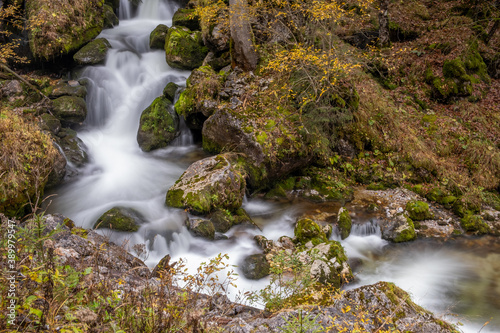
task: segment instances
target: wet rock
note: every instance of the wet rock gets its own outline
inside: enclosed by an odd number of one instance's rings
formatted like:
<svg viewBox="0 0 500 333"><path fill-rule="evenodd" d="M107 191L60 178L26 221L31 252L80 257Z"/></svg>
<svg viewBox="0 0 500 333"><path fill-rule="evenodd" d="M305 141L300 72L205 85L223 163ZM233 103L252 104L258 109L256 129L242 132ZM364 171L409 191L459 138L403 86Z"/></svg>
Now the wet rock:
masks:
<svg viewBox="0 0 500 333"><path fill-rule="evenodd" d="M166 204L173 207L182 208L186 208L193 213L204 214L211 212L217 209L226 209L230 211L235 211L241 206L243 199L246 185L244 172L237 162L238 155L227 153L203 159L192 164L183 174L180 178L169 190L166 197Z"/></svg>
<svg viewBox="0 0 500 333"><path fill-rule="evenodd" d="M104 63L108 51L111 47L111 45L107 39L103 38L98 38L93 41L89 43L79 50L73 57L76 62L81 65L96 65Z"/></svg>
<svg viewBox="0 0 500 333"><path fill-rule="evenodd" d="M317 245L325 242L328 240L325 234L319 225L315 222L311 220L306 218L307 219L302 219L298 220L294 229L294 233L296 241L304 246L307 243L312 242L313 245Z"/></svg>
<svg viewBox="0 0 500 333"><path fill-rule="evenodd" d="M212 240L214 240L215 236L215 228L212 222L209 220L198 218L190 218L186 220L186 225L192 234L196 236L201 237Z"/></svg>
<svg viewBox="0 0 500 333"><path fill-rule="evenodd" d="M216 56L213 52L209 52L205 58L202 65L205 66L207 65L211 67L216 71L220 70L229 65L231 61L229 52L222 53L220 56Z"/></svg>
<svg viewBox="0 0 500 333"><path fill-rule="evenodd" d="M54 162L53 168L51 172L48 177L47 182L45 186L47 189L56 186L62 182L66 174L66 168L67 162L61 148L55 143L54 143L57 153L55 157Z"/></svg>
<svg viewBox="0 0 500 333"><path fill-rule="evenodd" d="M173 139L179 135L179 118L173 107L171 102L164 96L160 96L153 101L151 105L142 112L137 137L138 144L143 151L149 151L160 148L166 147Z"/></svg>
<svg viewBox="0 0 500 333"><path fill-rule="evenodd" d="M174 99L175 99L177 91L179 88L180 87L176 84L172 82L169 82L165 87L163 91L163 96L173 103Z"/></svg>
<svg viewBox="0 0 500 333"><path fill-rule="evenodd" d="M245 258L240 266L242 272L245 277L249 279L256 280L260 279L268 275L270 271L270 265L266 259L266 256L263 254L255 254L245 257Z"/></svg>
<svg viewBox="0 0 500 333"><path fill-rule="evenodd" d="M149 45L151 49L159 49L163 50L165 46L165 42L167 34L169 28L165 25L164 24L160 24L151 32L150 37Z"/></svg>
<svg viewBox="0 0 500 333"><path fill-rule="evenodd" d="M252 223L251 219L244 209L240 208L233 213L227 210L217 210L210 215L210 219L214 226L216 231L222 233L226 232L234 225L235 225L247 222Z"/></svg>
<svg viewBox="0 0 500 333"><path fill-rule="evenodd" d="M203 40L205 44L214 54L219 55L226 51L230 50L229 49L230 34L223 22L218 22L208 26L206 25L202 25L201 28ZM228 13L226 13L222 12L218 15L224 15Z"/></svg>
<svg viewBox="0 0 500 333"><path fill-rule="evenodd" d="M261 235L257 235L253 238L255 242L256 242L260 249L261 249L265 252L263 253L268 253L272 250L274 246L274 242L272 240L268 240L265 236Z"/></svg>
<svg viewBox="0 0 500 333"><path fill-rule="evenodd" d="M337 222L339 230L341 235L341 239L344 239L348 237L350 233L352 226L352 221L348 210L343 207L341 207L338 213L337 218Z"/></svg>
<svg viewBox="0 0 500 333"><path fill-rule="evenodd" d="M381 229L382 234L382 238L396 243L410 241L416 239L416 234L413 221L403 213L399 213L389 218L384 218L378 221Z"/></svg>
<svg viewBox="0 0 500 333"><path fill-rule="evenodd" d="M165 44L166 60L170 67L191 70L201 66L208 52L208 48L203 45L203 43L200 31L192 31L187 28L178 26L174 26L169 29L167 35Z"/></svg>
<svg viewBox="0 0 500 333"><path fill-rule="evenodd" d="M63 96L53 100L53 115L58 118L63 126L74 127L82 124L85 119L87 114L87 110L85 100L82 98L74 96Z"/></svg>
<svg viewBox="0 0 500 333"><path fill-rule="evenodd" d="M480 235L489 233L491 230L489 226L483 219L480 215L467 215L460 220L460 224L465 231L472 232Z"/></svg>
<svg viewBox="0 0 500 333"><path fill-rule="evenodd" d="M103 7L104 24L104 28L113 28L113 27L118 25L119 24L119 20L113 9L110 5L104 4Z"/></svg>
<svg viewBox="0 0 500 333"><path fill-rule="evenodd" d="M86 87L79 84L78 81L69 82L63 81L58 81L55 85L48 88L46 92L50 98L57 98L63 96L72 96L84 98L87 94L87 90Z"/></svg>
<svg viewBox="0 0 500 333"><path fill-rule="evenodd" d="M134 232L139 229L139 225L145 223L145 220L141 213L140 213L134 209L127 207L114 207L106 212L98 219L94 225L94 228L107 228L118 231Z"/></svg>
<svg viewBox="0 0 500 333"><path fill-rule="evenodd" d="M77 137L77 133L75 131L68 128L64 128L59 131L58 135L59 139L58 142L67 160L72 166L76 167L80 167L88 162L88 157L85 144Z"/></svg>

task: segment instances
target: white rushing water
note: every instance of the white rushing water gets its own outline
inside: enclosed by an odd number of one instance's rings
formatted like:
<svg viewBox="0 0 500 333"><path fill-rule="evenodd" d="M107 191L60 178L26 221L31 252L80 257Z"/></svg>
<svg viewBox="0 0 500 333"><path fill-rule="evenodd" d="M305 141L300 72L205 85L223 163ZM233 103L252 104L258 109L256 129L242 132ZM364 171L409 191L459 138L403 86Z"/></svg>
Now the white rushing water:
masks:
<svg viewBox="0 0 500 333"><path fill-rule="evenodd" d="M170 254L173 261L185 258L192 272L203 262L219 253L229 253L230 264L238 265L246 255L259 252L252 238L259 233L274 241L284 235L293 236L293 223L301 211L299 206L288 206L256 200L245 201L244 207L263 231L251 226L236 226L226 234L229 239L210 241L193 237L183 225L185 214L182 210L167 208L164 203L166 192L188 166L202 155L201 148L193 143L189 130L184 129L182 134L170 147L149 153L142 152L137 143L136 136L141 112L158 96L169 81L184 85L189 72L170 68L166 63L164 51L149 49L149 34L160 23L170 26L175 6L161 0L145 0L135 12L127 0L120 0L120 26L103 31L100 36L108 39L112 46L105 65L86 68L80 76L89 81L87 98L88 114L84 128L77 133L87 147L90 161L80 172L76 180L58 189L48 211L63 213L85 228L92 228L101 214L116 206L131 207L140 212L148 221L134 234L103 231L114 241L131 249L134 244L146 244L149 251L146 263L152 268L165 254ZM342 241L349 258L361 260L362 264L356 272L357 280L350 288L383 280L393 282L411 293L416 302L440 314L447 314L456 304L465 281L470 281L475 259L453 250L430 244L417 244L392 246L380 238L380 232L375 223L355 225L350 237ZM240 277L237 289L229 290L234 299L237 292L262 289L268 282L267 278L253 282ZM465 321L464 332L478 332L485 316L471 322ZM485 327L482 332L500 331L500 326Z"/></svg>

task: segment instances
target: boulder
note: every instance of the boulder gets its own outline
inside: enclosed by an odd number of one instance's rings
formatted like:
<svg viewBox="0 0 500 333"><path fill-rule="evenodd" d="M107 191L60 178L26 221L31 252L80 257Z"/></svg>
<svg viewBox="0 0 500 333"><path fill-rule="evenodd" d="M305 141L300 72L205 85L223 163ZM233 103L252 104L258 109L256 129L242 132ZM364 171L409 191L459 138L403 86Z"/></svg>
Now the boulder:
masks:
<svg viewBox="0 0 500 333"><path fill-rule="evenodd" d="M336 241L327 241L317 245L311 249L304 251L302 255L299 252L299 257L307 263L311 264L310 272L312 277L319 282L328 285L332 285L337 289L347 282L351 281L353 278L352 270L348 264L344 249L340 243Z"/></svg>
<svg viewBox="0 0 500 333"><path fill-rule="evenodd" d="M188 126L194 129L201 129L200 123L210 116L217 110L219 103L217 95L222 85L222 78L209 66L202 66L192 71L186 83L186 89L182 91L175 105L175 109L177 113L185 118Z"/></svg>
<svg viewBox="0 0 500 333"><path fill-rule="evenodd" d="M231 63L230 53L229 52L225 52L218 56L214 53L210 51L205 58L202 65L207 67L207 65L211 67L215 70L217 71L222 69L225 67L230 65Z"/></svg>
<svg viewBox="0 0 500 333"><path fill-rule="evenodd" d="M242 205L246 184L245 177L245 173L237 161L238 155L229 153L210 157L203 159L192 164L183 174L180 178L168 191L166 197L166 204L173 207L187 209L191 212L197 214L204 214L209 213L217 209L226 209L230 211L235 211Z"/></svg>
<svg viewBox="0 0 500 333"><path fill-rule="evenodd" d="M225 23L221 21L214 23L210 25L201 25L202 36L204 43L214 54L219 55L224 52L229 50L230 39L231 37L229 32L225 26ZM227 15L227 13L223 12L218 15Z"/></svg>
<svg viewBox="0 0 500 333"><path fill-rule="evenodd" d="M195 9L179 8L174 14L172 18L172 26L180 26L185 27L192 31L201 30L199 17L195 13Z"/></svg>
<svg viewBox="0 0 500 333"><path fill-rule="evenodd" d="M265 254L254 254L248 256L244 258L243 262L240 264L240 268L243 274L247 279L256 280L260 279L270 274L270 265L266 258Z"/></svg>
<svg viewBox="0 0 500 333"><path fill-rule="evenodd" d="M339 230L341 235L341 239L344 239L348 237L350 233L352 226L352 221L348 210L343 207L341 207L338 213L337 218L337 222Z"/></svg>
<svg viewBox="0 0 500 333"><path fill-rule="evenodd" d="M171 102L165 96L160 96L153 101L151 105L142 112L137 137L138 144L143 151L149 151L160 148L166 147L173 139L179 135L179 118L177 114L174 110Z"/></svg>
<svg viewBox="0 0 500 333"><path fill-rule="evenodd" d="M58 118L63 126L74 127L82 124L86 117L87 113L86 103L84 99L80 97L72 96L63 96L53 100L53 115Z"/></svg>
<svg viewBox="0 0 500 333"><path fill-rule="evenodd" d="M176 26L169 28L167 35L165 44L166 60L169 66L176 68L190 70L194 69L202 65L204 59L209 51L207 47L204 46L200 31L192 31L185 27Z"/></svg>
<svg viewBox="0 0 500 333"><path fill-rule="evenodd" d="M252 223L252 221L250 217L247 213L243 208L239 208L233 213L227 210L217 210L213 212L210 216L210 220L211 220L217 232L225 233L234 225L236 225L247 222Z"/></svg>
<svg viewBox="0 0 500 333"><path fill-rule="evenodd" d="M479 235L488 233L492 230L489 226L484 220L481 215L474 215L470 214L472 215L467 215L460 220L460 224L465 231L472 232Z"/></svg>
<svg viewBox="0 0 500 333"><path fill-rule="evenodd" d="M322 229L317 223L310 219L305 218L297 221L294 230L295 239L297 243L304 245L310 242L314 245L317 245L321 243L327 242L328 240L325 234Z"/></svg>
<svg viewBox="0 0 500 333"><path fill-rule="evenodd" d="M94 228L107 228L118 231L134 232L138 230L140 224L145 223L145 220L141 213L140 213L134 209L126 207L114 207L106 212L98 219L94 225Z"/></svg>
<svg viewBox="0 0 500 333"><path fill-rule="evenodd" d="M165 46L165 42L167 34L169 28L165 25L164 24L160 24L151 32L149 45L151 49L159 49L163 50Z"/></svg>
<svg viewBox="0 0 500 333"><path fill-rule="evenodd" d="M163 91L163 96L173 103L173 102L175 99L177 91L179 88L179 86L173 82L169 82L165 87Z"/></svg>
<svg viewBox="0 0 500 333"><path fill-rule="evenodd" d="M76 167L80 167L88 162L88 157L85 144L77 136L76 132L68 128L64 128L59 131L58 135L59 139L58 142L68 162L70 162L72 166Z"/></svg>
<svg viewBox="0 0 500 333"><path fill-rule="evenodd" d="M58 145L54 143L57 152L54 159L54 163L53 168L47 179L46 188L50 188L60 184L63 180L66 174L66 169L67 161L61 149Z"/></svg>
<svg viewBox="0 0 500 333"><path fill-rule="evenodd" d="M45 92L50 98L54 99L63 96L73 96L78 97L85 98L87 94L87 90L85 86L80 85L79 81L70 81L66 82L61 80L54 85L46 89Z"/></svg>
<svg viewBox="0 0 500 333"><path fill-rule="evenodd" d="M55 135L57 135L61 129L61 123L59 119L48 113L45 113L40 116L40 126L42 130L45 130L50 132Z"/></svg>
<svg viewBox="0 0 500 333"><path fill-rule="evenodd" d="M186 226L190 231L194 235L200 237L212 240L215 238L215 229L213 223L209 220L198 218L188 218L186 221Z"/></svg>
<svg viewBox="0 0 500 333"><path fill-rule="evenodd" d="M105 28L113 28L113 27L118 25L119 24L119 20L113 9L110 5L104 4L103 7L104 27Z"/></svg>
<svg viewBox="0 0 500 333"><path fill-rule="evenodd" d="M36 58L51 61L65 55L71 54L76 51L99 35L104 26L104 9L101 1L87 1L79 2L77 7L73 1L65 0L50 3L50 5L44 0L27 0L26 5L27 19L36 22L40 22L39 25L32 28L29 33L29 42L31 51Z"/></svg>
<svg viewBox="0 0 500 333"><path fill-rule="evenodd" d="M80 49L73 57L76 62L81 65L95 65L104 63L106 59L107 53L111 46L108 40L104 38L97 38Z"/></svg>
<svg viewBox="0 0 500 333"><path fill-rule="evenodd" d="M416 239L416 234L413 221L403 213L399 213L389 218L383 218L379 220L379 224L381 229L382 238L386 240L396 242L396 243L410 241Z"/></svg>

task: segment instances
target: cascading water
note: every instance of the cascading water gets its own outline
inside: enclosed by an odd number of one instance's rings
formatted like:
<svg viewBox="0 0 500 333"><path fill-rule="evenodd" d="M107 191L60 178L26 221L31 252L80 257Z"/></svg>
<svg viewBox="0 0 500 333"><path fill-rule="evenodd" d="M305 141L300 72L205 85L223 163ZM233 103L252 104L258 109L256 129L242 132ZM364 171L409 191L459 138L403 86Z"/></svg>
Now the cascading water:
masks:
<svg viewBox="0 0 500 333"><path fill-rule="evenodd" d="M192 270L209 257L213 257L219 253L230 253L231 264L237 264L247 255L259 252L253 240L253 235L262 234L275 241L282 235L292 236L295 218L308 209L299 205L287 206L255 200L245 201L244 207L263 231L249 226L234 226L226 235L229 239L212 241L192 237L183 224L184 212L166 207L164 201L167 190L190 164L203 155L201 148L193 144L192 137L184 125L182 133L169 147L150 153L141 152L136 137L141 112L160 94L168 82L183 84L190 72L172 69L166 64L164 52L149 50L149 34L159 23L169 25L176 6L161 0L148 0L134 10L127 0L120 0L120 26L102 32L100 37L108 39L112 46L105 65L86 68L80 76L88 80L87 104L89 113L84 126L78 135L86 145L91 161L79 171L77 179L57 190L57 196L53 198L48 210L68 216L81 226L91 228L102 213L116 206L131 207L142 213L147 221L136 233L107 233L115 243L131 245L145 243L150 251L146 263L152 267L167 253L174 259L185 258ZM411 292L416 302L434 311L443 312L461 297L464 283L470 279L477 257L471 254L465 256L463 250L446 249L434 243L417 242L413 244L392 246L380 238L380 230L375 222L354 225L351 235L342 242L350 259L359 259L362 263L356 270L357 282L353 286L372 283L382 280L392 281ZM250 281L241 277L237 283L240 290L258 290L265 286L269 280ZM500 331L500 323L485 328L482 332ZM466 326L465 331L477 332L481 324ZM483 322L489 319L487 314L475 321ZM487 284L491 276L480 281Z"/></svg>

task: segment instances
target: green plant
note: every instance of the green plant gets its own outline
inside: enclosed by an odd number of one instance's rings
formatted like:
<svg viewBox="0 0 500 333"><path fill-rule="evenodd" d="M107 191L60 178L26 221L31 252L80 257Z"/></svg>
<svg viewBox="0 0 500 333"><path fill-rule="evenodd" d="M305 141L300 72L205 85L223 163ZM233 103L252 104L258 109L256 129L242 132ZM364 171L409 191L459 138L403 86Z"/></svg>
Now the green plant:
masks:
<svg viewBox="0 0 500 333"><path fill-rule="evenodd" d="M314 333L324 332L324 328L320 324L316 322L317 317L318 319L319 314L315 316L311 313L304 315L302 310L299 308L297 316L291 315L288 320L284 316L282 317L285 321L286 325L280 328L281 331L288 333L303 333L307 332Z"/></svg>

